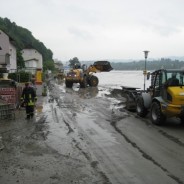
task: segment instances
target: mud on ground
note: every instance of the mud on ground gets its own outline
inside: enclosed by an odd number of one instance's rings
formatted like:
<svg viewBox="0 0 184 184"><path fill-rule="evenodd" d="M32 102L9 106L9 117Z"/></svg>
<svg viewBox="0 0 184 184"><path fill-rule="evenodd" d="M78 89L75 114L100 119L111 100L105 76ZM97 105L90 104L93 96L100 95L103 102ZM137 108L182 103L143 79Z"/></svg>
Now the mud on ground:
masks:
<svg viewBox="0 0 184 184"><path fill-rule="evenodd" d="M57 95L55 86L52 82L49 87L49 95L46 97L41 97L38 107L43 105L43 111L40 113L38 108L37 113L33 120L25 120L25 110L23 109L16 111L16 120L0 120L0 132L2 148L0 151L0 183L7 184L23 183L28 184L59 184L78 183L82 184L91 183L107 184L111 182L100 167L98 162L88 148L88 143L82 133L74 126L70 123L75 116L77 111L73 110L74 106L69 104L70 97L76 94L86 98L84 99L95 98L98 89L95 89L91 94L89 88L87 93L83 91L76 92L71 90L67 91L61 91L65 88L62 88L59 96ZM70 120L66 117L61 119L57 114L59 105L61 109L64 109L73 113ZM108 97L119 97L121 91L112 90ZM65 95L65 99L61 102L60 96ZM84 104L80 104L80 108L86 108ZM66 93L70 94L71 96L67 97ZM59 128L59 133L55 130ZM53 125L51 124L57 124L57 126ZM44 108L48 108L45 111Z"/></svg>

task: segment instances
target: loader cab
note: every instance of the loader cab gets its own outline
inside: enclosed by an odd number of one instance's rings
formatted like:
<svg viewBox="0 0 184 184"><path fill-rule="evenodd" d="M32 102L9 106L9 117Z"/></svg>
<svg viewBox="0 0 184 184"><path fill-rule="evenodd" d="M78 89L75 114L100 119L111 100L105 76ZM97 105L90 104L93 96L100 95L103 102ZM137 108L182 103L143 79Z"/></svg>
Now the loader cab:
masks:
<svg viewBox="0 0 184 184"><path fill-rule="evenodd" d="M163 84L164 82L163 81L165 80L165 76L162 70L156 70L158 71L154 71L151 75L151 85L152 93L152 97L156 97L161 96L161 90L163 87L162 83Z"/></svg>
<svg viewBox="0 0 184 184"><path fill-rule="evenodd" d="M73 69L81 69L81 64L79 63L75 63L75 66L74 64Z"/></svg>
<svg viewBox="0 0 184 184"><path fill-rule="evenodd" d="M174 86L182 86L183 84L183 72L179 71L167 71L166 74L166 85L167 87Z"/></svg>
<svg viewBox="0 0 184 184"><path fill-rule="evenodd" d="M82 65L82 70L85 71L87 70L87 65L85 64Z"/></svg>
<svg viewBox="0 0 184 184"><path fill-rule="evenodd" d="M175 87L180 87L184 86L184 71L182 70L158 70L152 73L151 84L152 89L153 93L153 97L157 97L160 96L164 99L167 99L168 97L167 98L168 93L167 92L168 88Z"/></svg>

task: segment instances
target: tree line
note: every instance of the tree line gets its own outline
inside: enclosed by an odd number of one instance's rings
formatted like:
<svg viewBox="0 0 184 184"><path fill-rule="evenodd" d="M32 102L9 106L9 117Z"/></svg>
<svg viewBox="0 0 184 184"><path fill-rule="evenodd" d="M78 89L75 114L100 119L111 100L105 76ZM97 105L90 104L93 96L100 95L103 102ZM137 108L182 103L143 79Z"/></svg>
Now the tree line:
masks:
<svg viewBox="0 0 184 184"><path fill-rule="evenodd" d="M184 69L184 61L177 60L173 60L169 58L160 58L162 59L154 60L150 60L146 61L146 69L149 70L166 69ZM144 70L145 68L145 60L135 61L129 61L125 62L125 61L120 62L116 62L109 60L113 69L116 70ZM83 65L81 64L86 64L87 66L91 65L96 61L78 61L80 60L76 57L73 57L75 58L69 60L69 66L72 67L76 64Z"/></svg>
<svg viewBox="0 0 184 184"><path fill-rule="evenodd" d="M157 60L152 60L146 61L146 69L149 70L166 69L179 69L183 68L184 70L184 61L174 60L162 58L163 59ZM144 70L145 68L145 61L141 60L140 61L122 62L111 62L113 69L118 70Z"/></svg>

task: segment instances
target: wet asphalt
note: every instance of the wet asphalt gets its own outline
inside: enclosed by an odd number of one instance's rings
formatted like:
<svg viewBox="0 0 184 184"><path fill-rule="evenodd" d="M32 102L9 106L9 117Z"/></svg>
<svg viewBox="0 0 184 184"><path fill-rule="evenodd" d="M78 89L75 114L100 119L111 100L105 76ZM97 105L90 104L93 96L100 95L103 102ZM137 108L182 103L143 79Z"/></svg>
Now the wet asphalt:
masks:
<svg viewBox="0 0 184 184"><path fill-rule="evenodd" d="M37 184L68 184L72 183L87 184L93 183L98 184L119 184L133 183L140 184L147 183L151 184L184 183L184 177L183 173L184 169L184 127L177 119L168 120L164 126L159 127L150 123L149 116L144 119L137 117L136 113L127 111L125 107L126 100L121 95L121 90L117 89L109 89L103 86L92 88L80 89L78 85L74 85L71 89L65 88L64 83L53 80L48 85L48 93L46 97L39 97L36 108L35 117L31 120L25 120L25 109L16 110L16 118L11 120L0 120L0 183L7 184L22 183Z"/></svg>

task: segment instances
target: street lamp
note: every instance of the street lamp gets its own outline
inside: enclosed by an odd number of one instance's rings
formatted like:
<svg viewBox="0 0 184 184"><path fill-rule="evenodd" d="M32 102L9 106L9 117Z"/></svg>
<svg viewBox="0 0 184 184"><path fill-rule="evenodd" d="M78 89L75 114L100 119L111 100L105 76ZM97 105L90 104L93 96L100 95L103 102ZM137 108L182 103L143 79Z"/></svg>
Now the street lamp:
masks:
<svg viewBox="0 0 184 184"><path fill-rule="evenodd" d="M144 74L144 91L145 89L145 85L147 72L146 67L146 63L149 51L145 51L147 50L143 51L145 56L145 66L143 74Z"/></svg>

